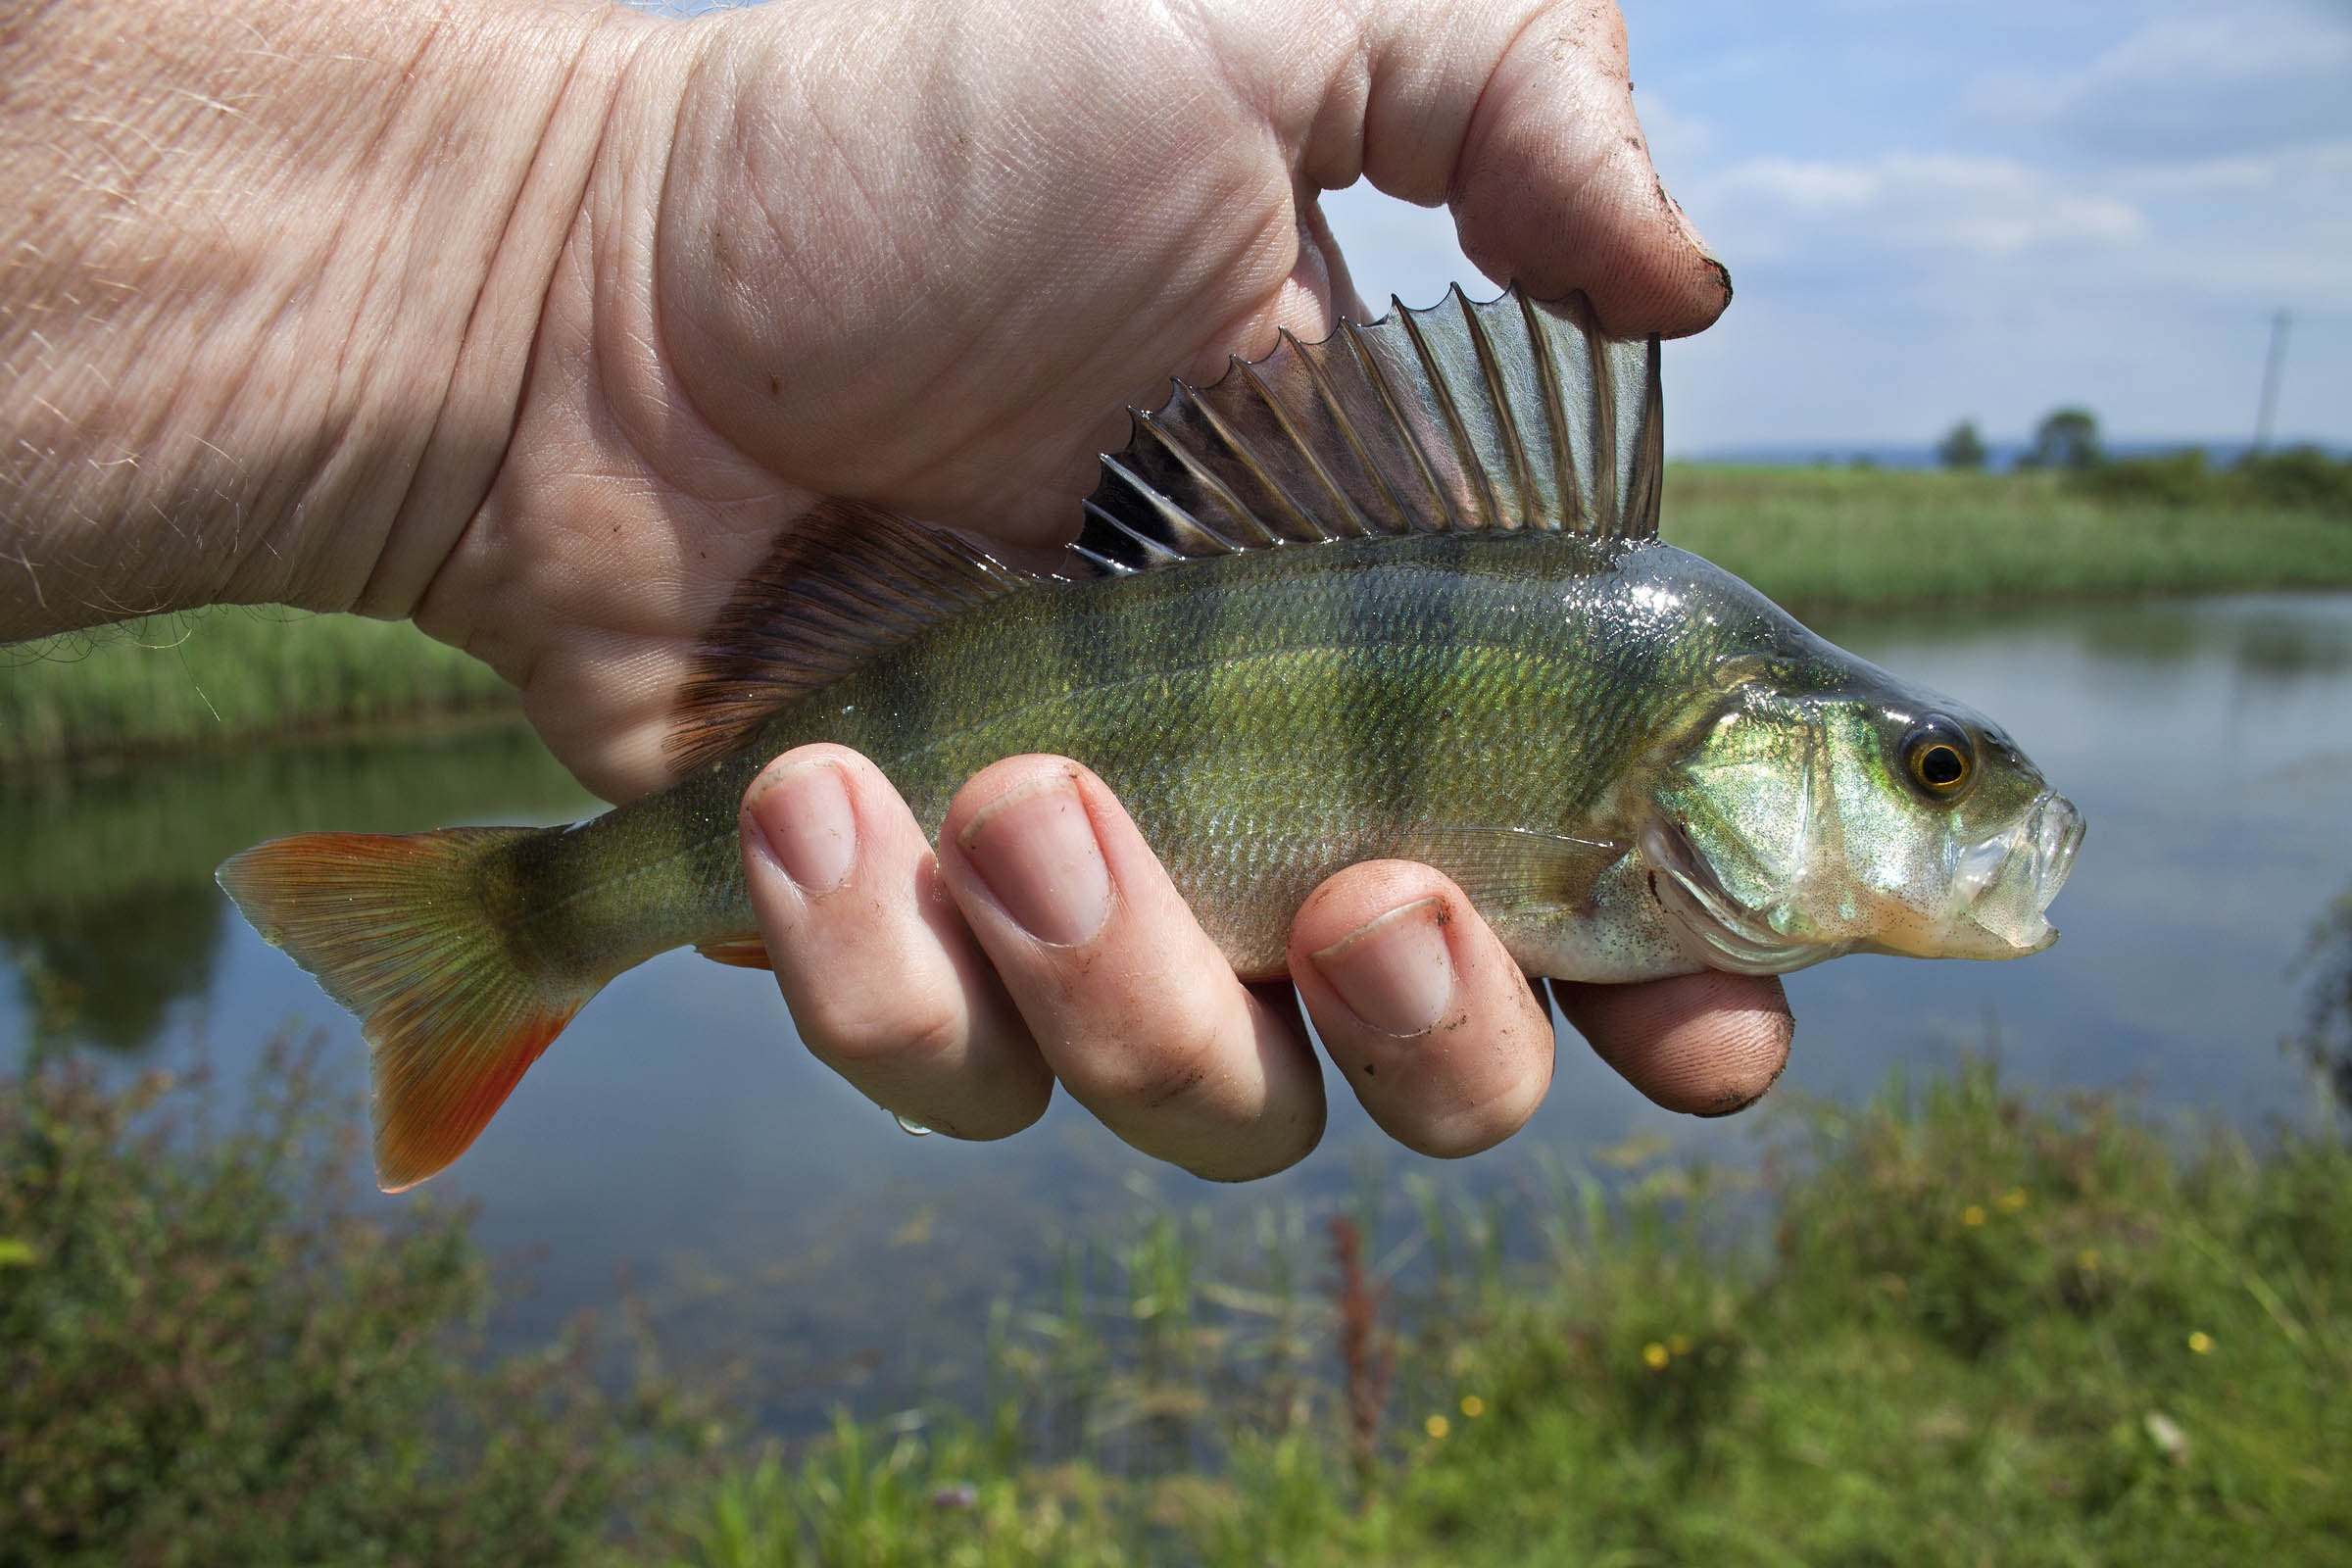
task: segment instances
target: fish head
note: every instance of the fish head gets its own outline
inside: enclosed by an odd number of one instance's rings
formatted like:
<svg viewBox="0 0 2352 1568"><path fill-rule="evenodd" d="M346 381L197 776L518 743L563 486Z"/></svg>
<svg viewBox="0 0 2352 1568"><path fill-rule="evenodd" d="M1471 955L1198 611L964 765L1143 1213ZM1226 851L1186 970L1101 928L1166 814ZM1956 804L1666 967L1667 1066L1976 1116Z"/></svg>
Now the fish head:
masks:
<svg viewBox="0 0 2352 1568"><path fill-rule="evenodd" d="M1935 957L2009 958L2040 951L2057 939L2045 912L2065 881L2083 832L2082 817L1994 722L1967 708L1816 642L1814 650L1743 661L1663 771L1637 839L1686 955L1712 967L1754 973L1781 973L1852 951Z"/></svg>

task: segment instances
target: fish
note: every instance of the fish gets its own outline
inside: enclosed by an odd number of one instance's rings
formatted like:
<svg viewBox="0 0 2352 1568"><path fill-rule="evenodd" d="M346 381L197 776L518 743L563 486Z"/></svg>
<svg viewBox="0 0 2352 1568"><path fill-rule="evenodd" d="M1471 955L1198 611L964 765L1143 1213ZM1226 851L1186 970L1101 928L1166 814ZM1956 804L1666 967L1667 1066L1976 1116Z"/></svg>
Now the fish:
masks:
<svg viewBox="0 0 2352 1568"><path fill-rule="evenodd" d="M1624 983L1702 970L1780 974L1851 952L1996 959L2040 952L2084 825L1992 719L1823 641L1739 577L1659 539L1663 445L1658 341L1607 337L1584 295L1541 305L1516 288L1478 304L1456 287L1437 306L1340 325L1318 344L1284 333L1271 354L1132 416L1129 443L1103 459L1080 533L1052 571L1013 565L964 537L848 500L826 500L789 527L720 614L693 665L670 745L678 783L569 827L462 827L406 836L304 833L235 855L217 877L249 920L361 1019L371 1053L376 1175L388 1192L428 1179L462 1154L575 1012L619 972L689 944L725 962L765 963L738 854L738 804L766 761L805 742L840 742L875 760L933 837L961 782L1003 757L1046 751L1087 763L1117 793L1235 972L1250 980L1283 974L1288 922L1315 886L1345 865L1385 857L1424 861L1452 876L1529 976Z"/></svg>

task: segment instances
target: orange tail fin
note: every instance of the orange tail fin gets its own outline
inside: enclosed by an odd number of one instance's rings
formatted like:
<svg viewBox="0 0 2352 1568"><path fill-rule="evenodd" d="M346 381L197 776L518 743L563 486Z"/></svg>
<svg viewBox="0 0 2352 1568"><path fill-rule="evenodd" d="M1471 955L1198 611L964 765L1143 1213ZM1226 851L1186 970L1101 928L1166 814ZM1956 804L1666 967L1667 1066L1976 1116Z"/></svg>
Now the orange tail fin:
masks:
<svg viewBox="0 0 2352 1568"><path fill-rule="evenodd" d="M471 1144L522 1076L603 981L534 973L522 966L485 897L485 878L497 875L499 852L537 829L462 828L415 835L306 834L265 843L225 861L216 878L265 938L293 956L339 1003L358 1016L371 1049L375 1162L380 1187L401 1192L442 1170Z"/></svg>

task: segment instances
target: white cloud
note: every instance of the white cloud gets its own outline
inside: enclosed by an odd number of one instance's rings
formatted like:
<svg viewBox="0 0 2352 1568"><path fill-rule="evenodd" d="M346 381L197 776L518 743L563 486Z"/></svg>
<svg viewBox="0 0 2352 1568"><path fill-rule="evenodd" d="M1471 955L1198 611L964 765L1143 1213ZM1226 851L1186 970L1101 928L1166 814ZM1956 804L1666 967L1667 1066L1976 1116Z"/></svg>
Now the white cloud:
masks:
<svg viewBox="0 0 2352 1568"><path fill-rule="evenodd" d="M1893 153L1859 162L1765 158L1739 163L1701 181L1691 194L1705 200L1706 220L1731 244L1770 257L1861 239L1878 246L2006 256L2051 247L2134 245L2147 237L2148 223L2132 203L2008 160L1942 154Z"/></svg>
<svg viewBox="0 0 2352 1568"><path fill-rule="evenodd" d="M2245 4L2149 21L2077 71L2053 74L2006 74L1987 78L1968 98L1979 119L1997 125L2038 128L2096 154L2133 161L2196 158L2312 144L2352 135L2352 18L2302 5Z"/></svg>

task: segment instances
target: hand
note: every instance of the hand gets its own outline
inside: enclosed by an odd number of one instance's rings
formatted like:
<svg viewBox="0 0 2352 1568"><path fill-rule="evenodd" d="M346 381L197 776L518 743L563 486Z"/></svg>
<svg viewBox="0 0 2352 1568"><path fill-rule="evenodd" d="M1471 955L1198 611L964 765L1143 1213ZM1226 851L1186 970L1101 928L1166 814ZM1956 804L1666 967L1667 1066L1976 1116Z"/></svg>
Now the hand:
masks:
<svg viewBox="0 0 2352 1568"><path fill-rule="evenodd" d="M517 0L469 17L422 0L339 12L279 0L94 4L37 11L0 40L0 122L23 156L0 163L0 318L42 324L11 354L0 409L21 456L0 477L0 636L208 602L274 602L409 616L507 672L547 740L583 779L614 799L657 786L677 685L701 632L778 529L823 494L851 495L1025 547L1064 537L1124 402L1157 403L1169 370L1207 379L1231 352L1263 355L1282 326L1316 337L1355 302L1313 197L1354 179L1453 209L1472 259L1543 296L1586 289L1612 331L1689 333L1721 313L1730 284L1655 181L1631 107L1620 20L1608 5L1369 0L1350 15L1294 0L1102 14L1042 3L855 7L792 0L683 24L576 0ZM821 1045L895 1108L976 1134L1007 1130L1040 1103L1048 1064L1139 1144L1225 1173L1275 1167L1312 1141L1295 1020L1222 972L1108 797L1086 796L1113 891L1107 923L1083 943L1040 946L978 898L967 832L1021 859L1036 826L989 811L1034 762L988 770L961 798L937 873L920 872L881 789L855 875L940 885L890 921L820 895L800 915L811 943L893 997L933 997L911 1036L856 1025L854 1004L785 982ZM1308 1006L1364 1089L1392 1051L1322 978L1312 955L1390 987L1422 899L1437 898L1455 986L1422 1083L1370 1094L1376 1116L1411 1143L1460 1152L1507 1132L1541 1095L1551 1038L1530 994L1457 893L1426 870L1376 865L1339 876L1302 910L1292 955ZM1776 984L1714 976L1560 997L1613 1063L1668 1104L1725 1109L1760 1093L1786 1056L1788 1020ZM1141 994L1191 998L1184 1013L1105 1065L1070 1044ZM916 917L936 936L899 970L874 957ZM1188 1058L1204 1086L1138 1108ZM1013 1087L956 1108L993 1061Z"/></svg>
<svg viewBox="0 0 2352 1568"><path fill-rule="evenodd" d="M507 671L547 739L591 787L618 798L663 783L674 693L704 630L784 523L827 494L856 498L1015 545L1051 545L1073 533L1100 453L1124 439L1124 404L1158 405L1171 371L1212 380L1232 353L1262 357L1285 326L1311 341L1357 305L1313 199L1361 175L1397 196L1453 204L1468 250L1496 279L1516 276L1541 298L1585 288L1620 333L1696 331L1725 307L1729 284L1659 188L1631 108L1620 21L1610 7L1382 0L1349 13L1308 0L1216 0L1196 7L1078 10L1045 1L841 6L828 0L777 0L695 24L653 26L618 74L606 134L548 290L510 443L471 515L408 516L369 596Z"/></svg>
<svg viewBox="0 0 2352 1568"><path fill-rule="evenodd" d="M1553 1029L1541 1000L1458 888L1433 868L1390 860L1353 866L1325 882L1296 917L1288 950L1291 984L1244 984L1195 921L1134 825L1099 778L1067 760L1026 756L984 768L956 798L937 852L878 768L847 748L820 744L779 758L746 793L743 851L753 903L785 998L809 1049L875 1101L921 1125L964 1138L998 1138L1025 1128L1044 1111L1054 1079L1130 1145L1204 1176L1237 1181L1286 1168L1314 1147L1324 1124L1323 1085L1299 1021L1300 1001L1341 1071L1376 1122L1404 1145L1437 1156L1475 1153L1519 1129L1551 1079ZM1569 1017L1637 1087L1669 1107L1712 1114L1738 1109L1761 1095L1786 1062L1791 1023L1777 981L1708 973L1644 985L1555 987Z"/></svg>
<svg viewBox="0 0 2352 1568"><path fill-rule="evenodd" d="M1213 380L1228 353L1263 356L1284 326L1312 341L1360 308L1313 201L1363 174L1396 196L1452 203L1471 256L1544 297L1583 287L1620 333L1694 331L1728 303L1728 280L1658 187L1630 106L1621 24L1613 10L1370 5L1351 28L1323 6L1213 4L1171 14L1073 12L1058 6L858 10L782 2L719 20L694 46L648 53L614 119L675 135L609 145L550 300L514 447L417 617L515 674L542 731L592 783L630 793L658 779L672 692L702 629L785 518L828 494L850 495L1021 546L1065 537L1100 452L1123 438L1122 403L1157 404L1169 369ZM838 887L804 893L765 846L795 842L789 789L751 792L745 856L781 987L811 1049L883 1105L961 1137L1001 1137L1036 1119L1054 1078L1132 1145L1205 1175L1240 1178L1283 1168L1314 1146L1324 1117L1298 999L1375 1120L1405 1144L1435 1154L1480 1151L1521 1126L1549 1083L1553 1033L1545 1009L1458 889L1429 867L1379 863L1335 876L1298 914L1291 946L1292 994L1233 976L1101 781L1054 759L1012 760L973 779L948 817L936 863L906 807L863 760L836 752L816 767L849 782L856 857ZM1616 1068L1665 1105L1719 1114L1758 1098L1785 1064L1791 1025L1778 982L1710 974L1641 987L1561 987L1561 1006ZM1090 866L1082 906L1023 910L1003 891L1076 854Z"/></svg>

